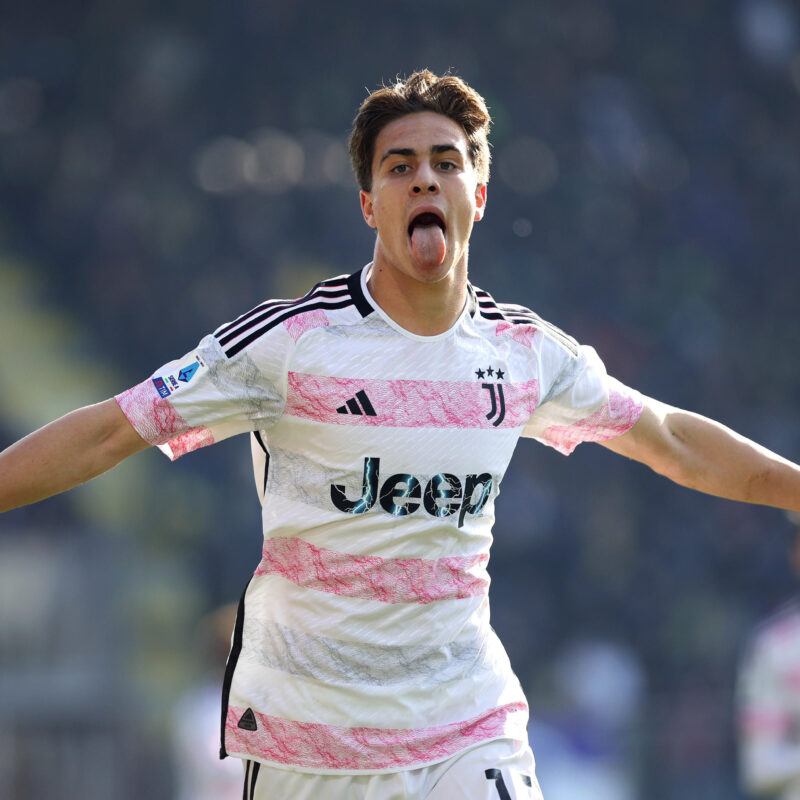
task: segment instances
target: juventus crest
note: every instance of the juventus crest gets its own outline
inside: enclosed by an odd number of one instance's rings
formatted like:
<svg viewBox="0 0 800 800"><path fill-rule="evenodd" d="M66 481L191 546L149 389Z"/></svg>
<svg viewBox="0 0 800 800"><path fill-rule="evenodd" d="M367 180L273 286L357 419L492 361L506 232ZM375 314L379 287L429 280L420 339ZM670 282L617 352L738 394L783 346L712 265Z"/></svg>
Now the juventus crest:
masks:
<svg viewBox="0 0 800 800"><path fill-rule="evenodd" d="M505 399L501 382L504 377L504 371L498 368L497 370L490 366L485 370L479 368L476 372L477 378L482 379L487 376L497 378L498 383L491 383L485 382L480 385L489 392L491 406L489 411L486 415L487 420L493 420L492 423L495 428L501 424L505 416Z"/></svg>

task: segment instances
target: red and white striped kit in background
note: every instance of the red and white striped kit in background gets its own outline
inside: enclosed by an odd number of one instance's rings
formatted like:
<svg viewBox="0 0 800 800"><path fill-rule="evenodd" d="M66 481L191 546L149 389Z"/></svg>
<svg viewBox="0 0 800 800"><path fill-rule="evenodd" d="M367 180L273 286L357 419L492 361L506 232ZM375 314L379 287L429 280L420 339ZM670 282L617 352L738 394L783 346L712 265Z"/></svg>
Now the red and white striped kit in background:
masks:
<svg viewBox="0 0 800 800"><path fill-rule="evenodd" d="M139 434L173 458L237 433L252 433L255 476L263 507L264 553L241 601L224 689L223 753L276 766L317 773L374 773L413 769L444 760L476 744L502 738L526 742L527 704L504 650L489 624L487 563L498 487L520 435L537 439L567 454L580 442L607 440L628 431L642 411L639 395L608 376L598 356L522 307L496 304L489 295L470 286L468 303L456 324L443 334L423 338L399 327L373 302L366 288L365 270L322 282L300 300L266 302L202 340L196 350L158 370L153 377L116 398Z"/></svg>

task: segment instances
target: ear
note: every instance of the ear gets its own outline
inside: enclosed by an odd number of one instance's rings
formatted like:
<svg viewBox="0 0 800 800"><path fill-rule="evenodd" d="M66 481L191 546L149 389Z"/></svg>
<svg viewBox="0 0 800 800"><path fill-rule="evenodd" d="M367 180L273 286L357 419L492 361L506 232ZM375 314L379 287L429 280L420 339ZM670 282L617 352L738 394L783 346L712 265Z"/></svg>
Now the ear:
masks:
<svg viewBox="0 0 800 800"><path fill-rule="evenodd" d="M484 215L487 199L487 184L478 184L475 191L476 210L475 212L474 221L480 221Z"/></svg>
<svg viewBox="0 0 800 800"><path fill-rule="evenodd" d="M360 199L362 213L365 220L369 227L373 228L377 227L374 217L374 211L371 193L361 190L359 195Z"/></svg>

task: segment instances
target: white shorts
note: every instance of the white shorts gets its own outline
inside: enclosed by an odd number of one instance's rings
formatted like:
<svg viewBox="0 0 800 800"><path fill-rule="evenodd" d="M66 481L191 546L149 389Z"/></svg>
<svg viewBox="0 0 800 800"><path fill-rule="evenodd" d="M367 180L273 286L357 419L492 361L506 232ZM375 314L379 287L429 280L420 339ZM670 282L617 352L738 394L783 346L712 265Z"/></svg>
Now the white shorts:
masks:
<svg viewBox="0 0 800 800"><path fill-rule="evenodd" d="M253 761L245 761L244 800L350 800L543 800L535 774L535 764L531 748L504 738L468 749L447 760L419 769L379 774L315 774L275 768Z"/></svg>

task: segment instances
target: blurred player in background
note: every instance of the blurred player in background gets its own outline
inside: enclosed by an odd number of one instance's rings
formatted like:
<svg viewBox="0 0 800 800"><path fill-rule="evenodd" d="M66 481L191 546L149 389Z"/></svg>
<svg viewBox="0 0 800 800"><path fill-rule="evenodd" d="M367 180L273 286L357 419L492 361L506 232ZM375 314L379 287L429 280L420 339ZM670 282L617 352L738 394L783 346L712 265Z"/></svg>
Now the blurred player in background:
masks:
<svg viewBox="0 0 800 800"><path fill-rule="evenodd" d="M781 800L800 800L800 600L794 598L762 623L755 632L741 667L738 685L738 722L741 777L744 789L753 795L777 797ZM794 528L789 555L793 570L800 580L800 514L790 513L788 517Z"/></svg>
<svg viewBox="0 0 800 800"><path fill-rule="evenodd" d="M181 698L173 712L173 762L177 800L238 800L241 796L241 768L231 759L220 760L217 756L219 745L219 690L220 678L223 674L236 614L235 604L221 606L200 620L196 655L200 667L198 680Z"/></svg>
<svg viewBox="0 0 800 800"><path fill-rule="evenodd" d="M159 446L171 459L236 434L249 433L265 534L262 558L240 602L223 689L222 753L245 761L245 798L501 800L541 797L527 736L528 706L489 618L487 565L498 488L520 435L570 454L580 442L600 442L685 486L727 498L800 511L800 467L706 418L661 404L612 379L598 356L523 306L501 303L468 282L470 232L487 208L489 115L483 98L458 78L422 72L369 94L355 118L350 147L364 220L376 233L372 263L347 275L323 281L298 300L265 302L201 340L197 348L114 399L73 412L0 453L0 510L31 503L87 480L150 445Z"/></svg>

